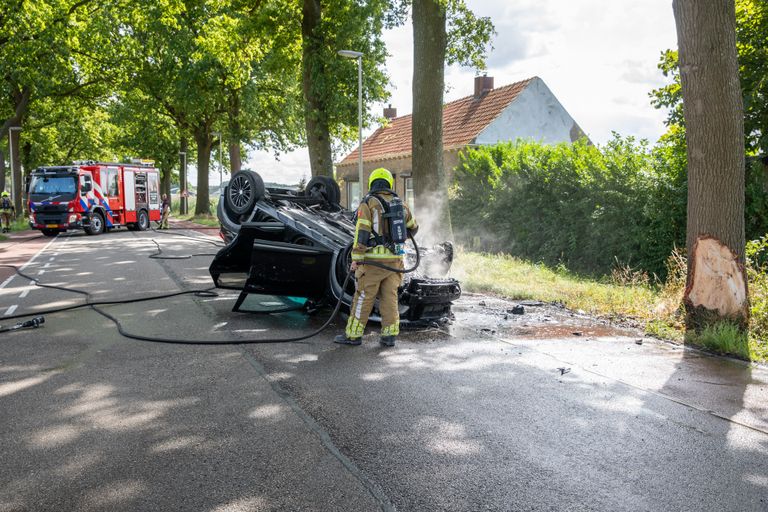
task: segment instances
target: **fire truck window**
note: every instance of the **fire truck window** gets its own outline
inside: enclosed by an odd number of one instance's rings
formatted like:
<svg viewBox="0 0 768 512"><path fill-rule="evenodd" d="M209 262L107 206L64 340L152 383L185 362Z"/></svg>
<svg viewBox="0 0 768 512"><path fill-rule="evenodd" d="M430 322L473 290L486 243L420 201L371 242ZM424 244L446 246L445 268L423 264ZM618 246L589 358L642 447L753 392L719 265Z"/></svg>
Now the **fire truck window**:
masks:
<svg viewBox="0 0 768 512"><path fill-rule="evenodd" d="M109 169L107 176L107 196L119 196L118 185L118 179L117 170Z"/></svg>

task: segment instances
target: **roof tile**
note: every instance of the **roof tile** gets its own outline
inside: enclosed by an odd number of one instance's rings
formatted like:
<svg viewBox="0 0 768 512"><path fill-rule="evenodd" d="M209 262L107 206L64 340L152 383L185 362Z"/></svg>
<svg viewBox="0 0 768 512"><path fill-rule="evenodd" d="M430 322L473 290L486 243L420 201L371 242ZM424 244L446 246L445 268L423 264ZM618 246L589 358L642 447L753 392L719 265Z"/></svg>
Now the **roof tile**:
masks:
<svg viewBox="0 0 768 512"><path fill-rule="evenodd" d="M445 149L467 145L501 113L525 88L533 78L490 90L478 100L472 95L445 104L443 110L443 145ZM389 124L378 129L363 142L363 156L365 161L378 160L391 155L403 156L412 153L412 114L391 119ZM347 165L358 161L358 148L357 147L338 164Z"/></svg>

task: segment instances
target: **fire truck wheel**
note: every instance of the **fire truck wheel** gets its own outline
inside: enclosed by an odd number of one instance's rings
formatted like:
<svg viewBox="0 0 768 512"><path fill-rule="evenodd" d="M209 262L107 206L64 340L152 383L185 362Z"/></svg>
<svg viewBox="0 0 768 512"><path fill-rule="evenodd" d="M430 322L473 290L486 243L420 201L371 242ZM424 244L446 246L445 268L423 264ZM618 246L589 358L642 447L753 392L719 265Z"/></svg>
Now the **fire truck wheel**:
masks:
<svg viewBox="0 0 768 512"><path fill-rule="evenodd" d="M228 185L225 197L226 205L232 212L238 215L246 214L253 210L255 203L263 197L265 192L265 187L262 178L255 172L248 170L242 170L234 174Z"/></svg>
<svg viewBox="0 0 768 512"><path fill-rule="evenodd" d="M139 231L144 231L148 229L150 224L148 215L146 210L140 210L138 214L138 218L137 227Z"/></svg>
<svg viewBox="0 0 768 512"><path fill-rule="evenodd" d="M47 237L54 237L58 235L60 231L56 229L42 229L42 234Z"/></svg>
<svg viewBox="0 0 768 512"><path fill-rule="evenodd" d="M95 212L91 217L90 225L86 232L90 235L97 235L103 233L105 225L103 215L99 212Z"/></svg>

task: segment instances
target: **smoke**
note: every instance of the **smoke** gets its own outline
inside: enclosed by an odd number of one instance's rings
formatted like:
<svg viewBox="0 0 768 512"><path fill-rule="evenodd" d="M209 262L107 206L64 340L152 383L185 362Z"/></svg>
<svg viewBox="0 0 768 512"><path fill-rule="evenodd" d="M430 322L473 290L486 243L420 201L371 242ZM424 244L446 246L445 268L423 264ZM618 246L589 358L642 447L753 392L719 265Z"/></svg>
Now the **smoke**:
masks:
<svg viewBox="0 0 768 512"><path fill-rule="evenodd" d="M446 195L438 192L431 192L420 197L416 201L414 215L419 226L418 241L425 246L429 246L447 241L453 241L453 236L450 219L450 212L448 208L448 200Z"/></svg>

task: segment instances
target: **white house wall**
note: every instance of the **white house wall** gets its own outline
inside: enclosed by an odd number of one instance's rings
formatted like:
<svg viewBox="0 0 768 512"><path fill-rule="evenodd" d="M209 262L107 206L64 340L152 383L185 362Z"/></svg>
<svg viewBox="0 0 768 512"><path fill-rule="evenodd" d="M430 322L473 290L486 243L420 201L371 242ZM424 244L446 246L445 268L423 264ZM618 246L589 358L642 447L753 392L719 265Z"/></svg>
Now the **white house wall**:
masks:
<svg viewBox="0 0 768 512"><path fill-rule="evenodd" d="M484 145L521 138L547 143L572 142L584 134L576 123L541 79L536 76L513 102L504 109L501 114L476 137L475 144Z"/></svg>

